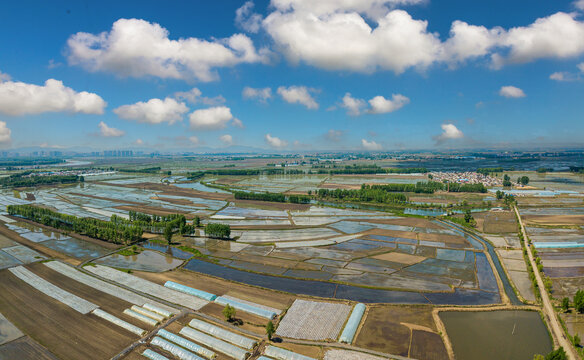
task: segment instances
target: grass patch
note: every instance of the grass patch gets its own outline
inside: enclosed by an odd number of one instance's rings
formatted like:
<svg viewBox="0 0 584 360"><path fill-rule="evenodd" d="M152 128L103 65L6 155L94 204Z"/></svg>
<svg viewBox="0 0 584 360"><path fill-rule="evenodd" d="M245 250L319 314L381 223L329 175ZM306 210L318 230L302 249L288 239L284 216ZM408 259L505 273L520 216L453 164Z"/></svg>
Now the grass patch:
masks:
<svg viewBox="0 0 584 360"><path fill-rule="evenodd" d="M133 246L119 250L117 253L118 254L124 256L132 256L137 255L141 253L142 249L135 245L133 245Z"/></svg>
<svg viewBox="0 0 584 360"><path fill-rule="evenodd" d="M194 254L195 257L202 258L208 258L208 255L206 255L202 253L197 249L184 245L180 245L182 246L178 246L178 250L179 248L180 250Z"/></svg>

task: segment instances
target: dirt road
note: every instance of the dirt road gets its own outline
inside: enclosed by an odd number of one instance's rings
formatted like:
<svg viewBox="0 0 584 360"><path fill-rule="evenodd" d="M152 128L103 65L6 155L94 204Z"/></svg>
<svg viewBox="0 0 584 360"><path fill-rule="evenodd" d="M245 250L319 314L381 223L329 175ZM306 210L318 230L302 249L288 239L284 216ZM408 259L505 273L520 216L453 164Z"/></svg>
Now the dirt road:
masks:
<svg viewBox="0 0 584 360"><path fill-rule="evenodd" d="M537 266L535 260L528 243L525 229L517 207L515 205L514 209L519 220L521 230L524 236L523 241L527 250L528 256L535 275L536 279L541 295L543 307L543 312L552 332L552 336L555 344L563 347L569 359L576 360L579 358L574 349L565 335L557 317L557 315L552 305L551 301L544 285L543 280L539 271L537 271Z"/></svg>

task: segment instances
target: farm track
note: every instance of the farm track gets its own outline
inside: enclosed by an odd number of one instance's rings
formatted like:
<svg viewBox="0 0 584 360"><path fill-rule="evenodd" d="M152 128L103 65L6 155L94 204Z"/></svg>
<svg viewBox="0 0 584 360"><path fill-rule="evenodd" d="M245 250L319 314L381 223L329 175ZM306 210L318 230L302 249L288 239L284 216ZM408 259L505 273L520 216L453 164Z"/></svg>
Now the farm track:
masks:
<svg viewBox="0 0 584 360"><path fill-rule="evenodd" d="M569 341L566 337L560 324L556 313L542 279L541 274L538 270L533 253L529 250L531 249L527 239L527 234L520 214L516 206L513 207L519 220L520 227L523 234L523 241L528 254L529 260L533 269L535 269L534 273L540 292L542 300L544 316L550 327L555 346L556 345L563 347L569 359L576 360L580 358L577 354Z"/></svg>

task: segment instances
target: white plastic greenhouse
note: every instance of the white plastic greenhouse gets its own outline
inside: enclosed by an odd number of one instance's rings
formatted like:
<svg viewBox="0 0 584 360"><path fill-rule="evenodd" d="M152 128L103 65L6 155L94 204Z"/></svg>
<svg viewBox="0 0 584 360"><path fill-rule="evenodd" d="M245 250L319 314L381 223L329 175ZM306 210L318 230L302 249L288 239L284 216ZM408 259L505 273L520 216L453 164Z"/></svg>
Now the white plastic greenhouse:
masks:
<svg viewBox="0 0 584 360"><path fill-rule="evenodd" d="M142 336L146 333L146 331L134 325L120 319L100 309L95 309L92 313L97 316L112 323L121 327L137 335Z"/></svg>
<svg viewBox="0 0 584 360"><path fill-rule="evenodd" d="M181 292L201 298L208 301L214 301L218 296L207 292L190 287L171 281L167 281L164 286Z"/></svg>
<svg viewBox="0 0 584 360"><path fill-rule="evenodd" d="M189 326L193 328L214 336L221 339L233 344L250 350L254 347L257 341L224 329L220 327L214 325L197 319L190 320Z"/></svg>
<svg viewBox="0 0 584 360"><path fill-rule="evenodd" d="M288 350L273 346L270 345L266 347L264 353L267 355L275 359L280 360L316 360L316 359L299 354Z"/></svg>
<svg viewBox="0 0 584 360"><path fill-rule="evenodd" d="M216 303L224 306L228 304L236 309L253 314L266 318L271 319L275 318L277 314L275 312L254 306L227 298L226 298L220 296L215 299Z"/></svg>
<svg viewBox="0 0 584 360"><path fill-rule="evenodd" d="M151 344L159 347L169 352L178 358L182 360L204 360L204 359L182 348L177 345L171 343L157 336L152 339Z"/></svg>
<svg viewBox="0 0 584 360"><path fill-rule="evenodd" d="M145 303L142 307L147 310L157 313L165 317L165 318L169 318L172 316L172 312L168 311L157 306L153 304L149 303Z"/></svg>
<svg viewBox="0 0 584 360"><path fill-rule="evenodd" d="M247 351L233 345L222 340L213 337L196 330L189 327L184 327L180 332L180 334L217 351L225 354L237 360L245 360L249 354Z"/></svg>
<svg viewBox="0 0 584 360"><path fill-rule="evenodd" d="M339 338L340 342L351 344L353 340L362 318L364 313L366 309L365 305L359 302L354 308Z"/></svg>
<svg viewBox="0 0 584 360"><path fill-rule="evenodd" d="M170 359L149 349L147 349L141 354L145 357L151 360L170 360Z"/></svg>
<svg viewBox="0 0 584 360"><path fill-rule="evenodd" d="M213 359L217 356L214 352L196 344L189 340L163 329L160 329L157 334L158 335L183 347L189 350L198 355L203 356L208 359Z"/></svg>
<svg viewBox="0 0 584 360"><path fill-rule="evenodd" d="M158 321L136 312L130 309L126 309L122 312L125 314L136 319L154 327L158 325Z"/></svg>
<svg viewBox="0 0 584 360"><path fill-rule="evenodd" d="M146 316L159 322L161 322L166 318L162 315L151 311L135 305L133 305L130 309L142 315Z"/></svg>

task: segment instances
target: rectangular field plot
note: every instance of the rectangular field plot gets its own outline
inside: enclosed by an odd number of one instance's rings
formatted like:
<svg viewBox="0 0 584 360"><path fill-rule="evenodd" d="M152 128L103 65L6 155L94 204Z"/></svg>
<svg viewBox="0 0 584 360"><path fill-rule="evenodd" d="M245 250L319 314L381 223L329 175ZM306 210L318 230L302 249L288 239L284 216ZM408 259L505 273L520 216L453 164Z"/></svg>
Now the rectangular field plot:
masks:
<svg viewBox="0 0 584 360"><path fill-rule="evenodd" d="M281 322L275 334L285 337L300 339L317 340L322 340L331 339L336 340L351 310L351 306L347 305L322 302L318 302L302 300L296 300L290 308Z"/></svg>
<svg viewBox="0 0 584 360"><path fill-rule="evenodd" d="M24 263L29 263L41 260L46 259L46 257L31 249L27 247L21 245L17 245L12 247L4 248L1 250L3 251Z"/></svg>
<svg viewBox="0 0 584 360"><path fill-rule="evenodd" d="M83 314L87 314L98 308L98 305L92 303L58 287L36 275L29 270L21 266L9 269L10 272L20 279L39 291L66 305Z"/></svg>
<svg viewBox="0 0 584 360"><path fill-rule="evenodd" d="M268 230L248 231L244 231L238 241L243 242L262 242L289 241L307 240L326 237L331 237L340 234L334 230L323 228L315 228L313 229L285 230Z"/></svg>
<svg viewBox="0 0 584 360"><path fill-rule="evenodd" d="M10 322L0 313L0 345L11 341L23 336L22 332Z"/></svg>

